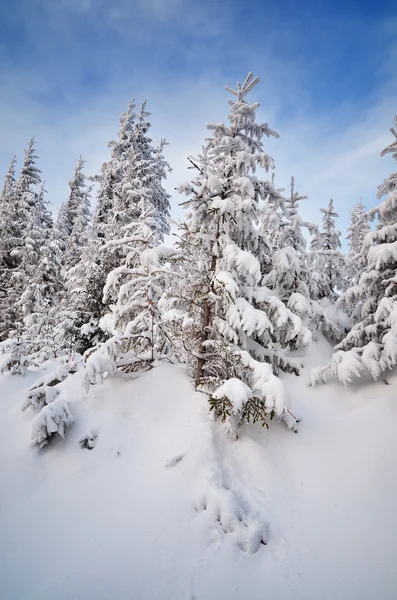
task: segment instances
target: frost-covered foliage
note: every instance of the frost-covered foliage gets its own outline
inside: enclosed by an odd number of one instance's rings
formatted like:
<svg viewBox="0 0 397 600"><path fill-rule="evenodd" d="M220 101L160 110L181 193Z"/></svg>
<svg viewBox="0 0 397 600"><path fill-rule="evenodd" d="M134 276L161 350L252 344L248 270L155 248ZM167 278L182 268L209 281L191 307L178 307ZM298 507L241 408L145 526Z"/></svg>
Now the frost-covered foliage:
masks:
<svg viewBox="0 0 397 600"><path fill-rule="evenodd" d="M262 138L277 135L265 124L257 124L254 114L259 105L246 102L245 97L259 81L249 74L243 84L237 84L237 90L228 90L236 97L230 103L229 124L220 123L208 126L211 136L200 155L190 161L199 173L193 181L180 186L180 191L190 197L185 203L186 219L179 229L179 247L181 258L169 299L169 312L165 315L174 326L173 335L179 337L181 349L195 379L196 387L212 393L222 381L237 378L252 389L256 364L270 363L274 368L297 371L296 363L289 356L289 350L303 346L310 341L311 335L298 316L294 314L267 287L261 287L261 265L258 259L262 232L258 229L259 202L267 197L270 189L274 190L273 183L262 181L256 171L261 167L267 171L273 167L273 160L263 151ZM272 368L265 364L266 369L272 374Z"/></svg>
<svg viewBox="0 0 397 600"><path fill-rule="evenodd" d="M381 198L386 195L385 199L369 213L371 218L377 218L376 228L365 236L361 252L361 256L366 265L357 285L354 285L345 292L343 299L345 305L359 307L356 319L356 323L348 334L336 348L330 364L312 374L312 383L326 380L329 375L335 375L344 383L348 383L354 375L358 375L363 371L369 372L375 379L385 370L393 367L397 362L397 174L393 173L378 188L378 197ZM391 129L395 141L382 152L382 156L387 153L391 153L397 161L397 129ZM397 115L394 119L397 128Z"/></svg>

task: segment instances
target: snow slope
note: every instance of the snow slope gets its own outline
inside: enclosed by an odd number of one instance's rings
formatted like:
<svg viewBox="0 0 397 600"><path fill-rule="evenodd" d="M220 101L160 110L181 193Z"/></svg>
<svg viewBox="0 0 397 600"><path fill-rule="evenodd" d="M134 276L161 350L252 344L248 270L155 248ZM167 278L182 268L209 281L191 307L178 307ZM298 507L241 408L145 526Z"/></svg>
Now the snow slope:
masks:
<svg viewBox="0 0 397 600"><path fill-rule="evenodd" d="M301 377L283 376L290 394L292 411L302 418L297 436L277 422L267 431L256 425L244 426L236 443L223 435L222 426L210 421L205 395L193 392L191 383L180 367L164 364L127 382L119 374L91 389L87 397L80 391L80 373L61 384L72 399L76 422L65 441L58 439L41 451L29 442L34 411L20 412L26 389L45 372L30 372L24 377L4 376L0 381L0 599L5 600L108 600L117 598L136 600L308 599L392 599L396 598L397 504L397 375L392 374L384 381L357 383L346 389L339 383L307 389L307 368L326 362L330 350L323 340L312 348ZM93 450L82 449L77 441L91 429L98 433Z"/></svg>

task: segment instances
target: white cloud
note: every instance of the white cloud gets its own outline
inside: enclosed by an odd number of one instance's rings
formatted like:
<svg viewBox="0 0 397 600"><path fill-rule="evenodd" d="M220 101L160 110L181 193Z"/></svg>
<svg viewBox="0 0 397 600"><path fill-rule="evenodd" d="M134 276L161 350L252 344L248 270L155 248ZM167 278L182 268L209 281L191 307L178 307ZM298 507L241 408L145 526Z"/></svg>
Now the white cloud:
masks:
<svg viewBox="0 0 397 600"><path fill-rule="evenodd" d="M228 107L224 84L235 84L215 69L206 76L193 81L170 80L167 86L144 83L135 87L127 80L115 89L109 88L90 101L79 103L71 90L71 100L65 113L44 108L40 100L35 100L35 93L47 93L50 82L28 77L24 83L30 94L22 94L18 81L18 73L8 74L9 85L3 87L0 98L0 173L4 173L13 154L22 160L23 148L32 134L36 136L38 153L50 200L56 207L65 199L68 191L67 184L80 153L87 161L87 173L96 173L108 155L107 142L117 134L119 113L125 108L131 88L139 90L138 101L146 97L152 116L154 141L166 136L170 144L165 152L173 168L167 186L173 197L173 212L176 217L182 215L178 204L182 200L174 190L177 185L191 176L186 157L199 152L206 135L205 123L226 119ZM293 108L289 102L287 117L283 100L283 82L271 80L277 75L268 72L266 80L262 81L252 94L252 100L263 101L258 114L280 133L280 139L265 141L265 148L276 160L276 180L281 187L289 187L289 176L294 174L299 191L308 195L309 199L302 207L303 216L319 222L318 209L332 197L340 216L340 229L347 226L349 208L362 197L368 207L374 204L378 184L396 167L390 157L380 158L379 153L389 142L389 131L395 106L395 86L392 80L379 96L379 101L365 111L349 112L350 119L347 125L343 106L329 114L313 114L306 105L304 92L296 92L297 105Z"/></svg>

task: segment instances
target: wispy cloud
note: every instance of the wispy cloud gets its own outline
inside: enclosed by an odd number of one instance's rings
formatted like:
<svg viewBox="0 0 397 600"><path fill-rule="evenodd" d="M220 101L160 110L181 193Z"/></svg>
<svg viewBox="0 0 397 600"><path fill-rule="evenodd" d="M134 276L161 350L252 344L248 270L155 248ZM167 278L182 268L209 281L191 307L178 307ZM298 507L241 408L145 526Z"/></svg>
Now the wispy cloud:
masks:
<svg viewBox="0 0 397 600"><path fill-rule="evenodd" d="M75 161L81 153L87 160L87 172L96 173L108 155L107 142L116 135L119 115L129 98L136 96L138 102L146 97L152 114L153 138L167 137L167 156L174 170L167 184L173 196L174 216L180 216L179 199L173 188L192 175L185 157L199 151L207 133L204 124L225 119L228 111L225 84L232 85L250 69L261 77L261 83L252 94L252 100L262 102L258 115L280 133L280 139L267 141L266 150L276 159L276 179L281 187L288 187L290 175L294 175L300 192L310 195L302 209L305 217L319 221L318 209L332 196L341 216L340 227L346 227L349 209L361 196L368 207L374 205L377 186L393 167L392 158L380 158L379 153L389 140L388 130L396 109L397 86L395 29L382 22L375 34L382 37L384 48L382 65L373 70L369 93L357 102L349 89L344 96L343 90L328 99L327 91L339 82L338 75L318 72L315 58L294 52L303 33L287 22L283 30L271 12L246 32L238 23L238 9L224 11L225 3L199 3L192 0L118 0L111 3L104 0L42 0L39 13L35 2L27 6L32 28L43 18L37 30L42 33L29 59L10 58L10 53L0 53L0 173L6 170L9 159L15 153L21 158L29 136L36 135L40 162L50 199L56 207L64 199ZM266 35L250 37L251 31L261 26Z"/></svg>

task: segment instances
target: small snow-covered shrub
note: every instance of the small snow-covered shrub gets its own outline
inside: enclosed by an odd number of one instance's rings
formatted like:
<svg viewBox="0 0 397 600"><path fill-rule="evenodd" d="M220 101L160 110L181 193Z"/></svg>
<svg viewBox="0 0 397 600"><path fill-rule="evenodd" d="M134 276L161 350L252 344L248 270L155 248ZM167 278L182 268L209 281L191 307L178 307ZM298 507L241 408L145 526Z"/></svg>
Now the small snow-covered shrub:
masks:
<svg viewBox="0 0 397 600"><path fill-rule="evenodd" d="M0 373L9 372L13 375L23 375L27 372L27 367L32 364L26 355L27 351L22 339L18 338L10 340L7 344L3 345L3 350L5 351L5 355L1 361L0 359Z"/></svg>
<svg viewBox="0 0 397 600"><path fill-rule="evenodd" d="M296 431L296 420L287 409L284 400L285 394L282 383L271 371L270 365L257 363L253 368L252 387L250 387L238 378L232 378L225 381L209 398L210 410L225 423L225 432L235 439L238 439L237 430L243 423L260 422L262 426L269 427L268 420L276 417L285 421L288 427Z"/></svg>
<svg viewBox="0 0 397 600"><path fill-rule="evenodd" d="M44 406L33 424L32 431L32 439L34 444L38 444L40 448L44 447L51 439L56 432L64 439L66 436L66 429L74 423L75 419L69 404L67 401L61 398L58 398L49 404Z"/></svg>
<svg viewBox="0 0 397 600"><path fill-rule="evenodd" d="M116 370L117 347L117 343L115 339L111 338L88 356L86 363L84 382L84 386L87 392L88 392L90 385L101 384L103 381L106 374L113 374Z"/></svg>
<svg viewBox="0 0 397 600"><path fill-rule="evenodd" d="M45 405L47 405L55 400L59 393L59 391L56 386L64 380L69 375L69 371L60 365L55 371L46 375L38 380L28 391L26 395L26 399L22 406L22 411L26 410L29 406L41 408Z"/></svg>
<svg viewBox="0 0 397 600"><path fill-rule="evenodd" d="M89 431L80 438L79 441L81 448L91 450L95 447L95 441L98 436L97 432L93 431Z"/></svg>

